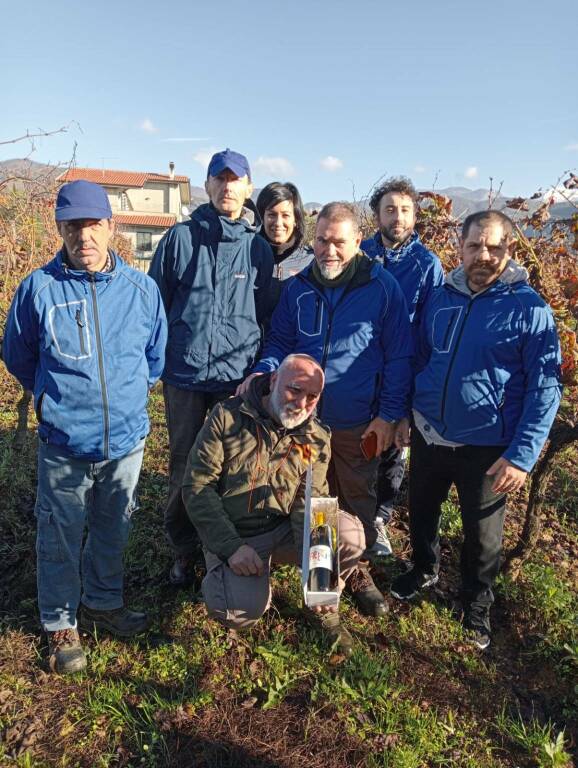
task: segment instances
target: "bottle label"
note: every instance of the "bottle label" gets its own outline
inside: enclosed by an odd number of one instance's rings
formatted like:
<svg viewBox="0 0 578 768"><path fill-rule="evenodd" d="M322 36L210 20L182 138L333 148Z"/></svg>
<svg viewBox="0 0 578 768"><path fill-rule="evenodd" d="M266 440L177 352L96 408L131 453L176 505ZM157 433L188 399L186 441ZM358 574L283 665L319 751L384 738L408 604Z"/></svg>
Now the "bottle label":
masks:
<svg viewBox="0 0 578 768"><path fill-rule="evenodd" d="M314 545L310 547L309 556L309 569L312 570L316 568L325 568L331 571L333 570L333 561L331 548L326 545Z"/></svg>

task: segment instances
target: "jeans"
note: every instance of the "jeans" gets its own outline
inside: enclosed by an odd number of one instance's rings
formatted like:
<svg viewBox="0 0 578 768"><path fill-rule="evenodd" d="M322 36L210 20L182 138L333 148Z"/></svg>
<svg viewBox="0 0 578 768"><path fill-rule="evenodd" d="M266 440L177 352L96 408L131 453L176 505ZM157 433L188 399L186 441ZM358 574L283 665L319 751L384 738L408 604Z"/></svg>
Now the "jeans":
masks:
<svg viewBox="0 0 578 768"><path fill-rule="evenodd" d="M164 512L164 524L167 538L176 555L191 555L201 550L201 544L196 530L189 518L182 497L182 482L189 453L209 411L219 402L231 396L233 391L208 392L185 390L163 383L163 391L165 406L165 412L169 441L169 485L168 496Z"/></svg>
<svg viewBox="0 0 578 768"><path fill-rule="evenodd" d="M46 631L74 628L82 591L82 601L87 607L98 610L112 610L123 606L123 554L129 534L131 516L136 506L135 492L141 467L145 440L143 438L128 454L119 459L96 462L71 456L58 447L40 442L38 454L38 487L35 513L37 520L37 570L38 598L41 623ZM83 547L82 542L86 522L88 533Z"/></svg>
<svg viewBox="0 0 578 768"><path fill-rule="evenodd" d="M465 446L454 448L427 444L418 430L414 425L411 437L409 488L410 528L414 567L425 573L438 573L440 557L439 528L442 504L447 498L451 485L455 484L459 497L464 539L461 554L462 599L465 607L489 607L493 601L492 584L499 571L506 496L492 491L493 477L486 475L486 471L504 452L504 446Z"/></svg>

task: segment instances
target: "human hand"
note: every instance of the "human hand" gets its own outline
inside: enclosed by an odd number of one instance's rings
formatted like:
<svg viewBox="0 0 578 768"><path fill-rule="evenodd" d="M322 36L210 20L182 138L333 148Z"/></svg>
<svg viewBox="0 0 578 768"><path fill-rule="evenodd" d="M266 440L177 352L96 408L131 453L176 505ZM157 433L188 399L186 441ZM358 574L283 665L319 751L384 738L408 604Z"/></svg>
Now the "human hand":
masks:
<svg viewBox="0 0 578 768"><path fill-rule="evenodd" d="M315 606L311 606L310 610L314 613L320 615L324 615L330 613L336 613L338 610L338 606L334 605L317 605Z"/></svg>
<svg viewBox="0 0 578 768"><path fill-rule="evenodd" d="M380 456L382 452L388 449L393 441L396 427L395 423L387 422L380 417L375 417L369 424L361 437L362 442L372 431L376 434L377 443L376 448L376 456Z"/></svg>
<svg viewBox="0 0 578 768"><path fill-rule="evenodd" d="M244 381L239 384L236 389L235 394L237 396L242 395L248 390L250 383L252 379L263 374L258 372L250 375L246 377Z"/></svg>
<svg viewBox="0 0 578 768"><path fill-rule="evenodd" d="M500 457L487 471L485 475L494 476L494 482L492 486L492 490L497 493L505 493L518 491L524 483L528 473L516 467L503 457Z"/></svg>
<svg viewBox="0 0 578 768"><path fill-rule="evenodd" d="M400 450L410 445L410 422L408 418L404 417L397 424L395 432L394 441L397 449Z"/></svg>
<svg viewBox="0 0 578 768"><path fill-rule="evenodd" d="M264 571L264 563L256 551L248 545L242 544L228 559L228 564L235 575L239 576L262 575Z"/></svg>

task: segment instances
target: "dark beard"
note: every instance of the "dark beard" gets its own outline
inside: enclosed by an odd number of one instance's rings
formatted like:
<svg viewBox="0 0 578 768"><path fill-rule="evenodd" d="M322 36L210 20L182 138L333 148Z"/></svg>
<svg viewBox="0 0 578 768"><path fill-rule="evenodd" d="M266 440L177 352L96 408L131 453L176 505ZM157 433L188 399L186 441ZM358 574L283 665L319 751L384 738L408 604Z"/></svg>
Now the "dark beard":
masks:
<svg viewBox="0 0 578 768"><path fill-rule="evenodd" d="M408 233L403 239L397 240L393 234L388 229L384 227L380 227L380 233L383 238L390 244L388 247L392 247L394 248L404 244L411 236L413 230Z"/></svg>

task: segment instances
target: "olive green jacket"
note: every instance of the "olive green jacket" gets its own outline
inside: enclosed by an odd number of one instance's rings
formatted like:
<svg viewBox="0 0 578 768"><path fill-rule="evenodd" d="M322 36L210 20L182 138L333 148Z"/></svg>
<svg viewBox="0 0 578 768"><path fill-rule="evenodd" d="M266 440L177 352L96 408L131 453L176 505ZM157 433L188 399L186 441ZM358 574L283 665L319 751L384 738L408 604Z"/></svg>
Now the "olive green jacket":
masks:
<svg viewBox="0 0 578 768"><path fill-rule="evenodd" d="M225 561L249 538L273 530L285 517L290 516L298 551L301 547L306 473L309 457L312 456L313 474L312 496L328 495L326 476L330 455L330 432L314 416L295 429L286 429L277 424L262 407L261 398L268 392L269 374L254 379L246 396L231 398L215 406L198 435L189 455L183 482L182 495L189 517L196 528L205 547Z"/></svg>

